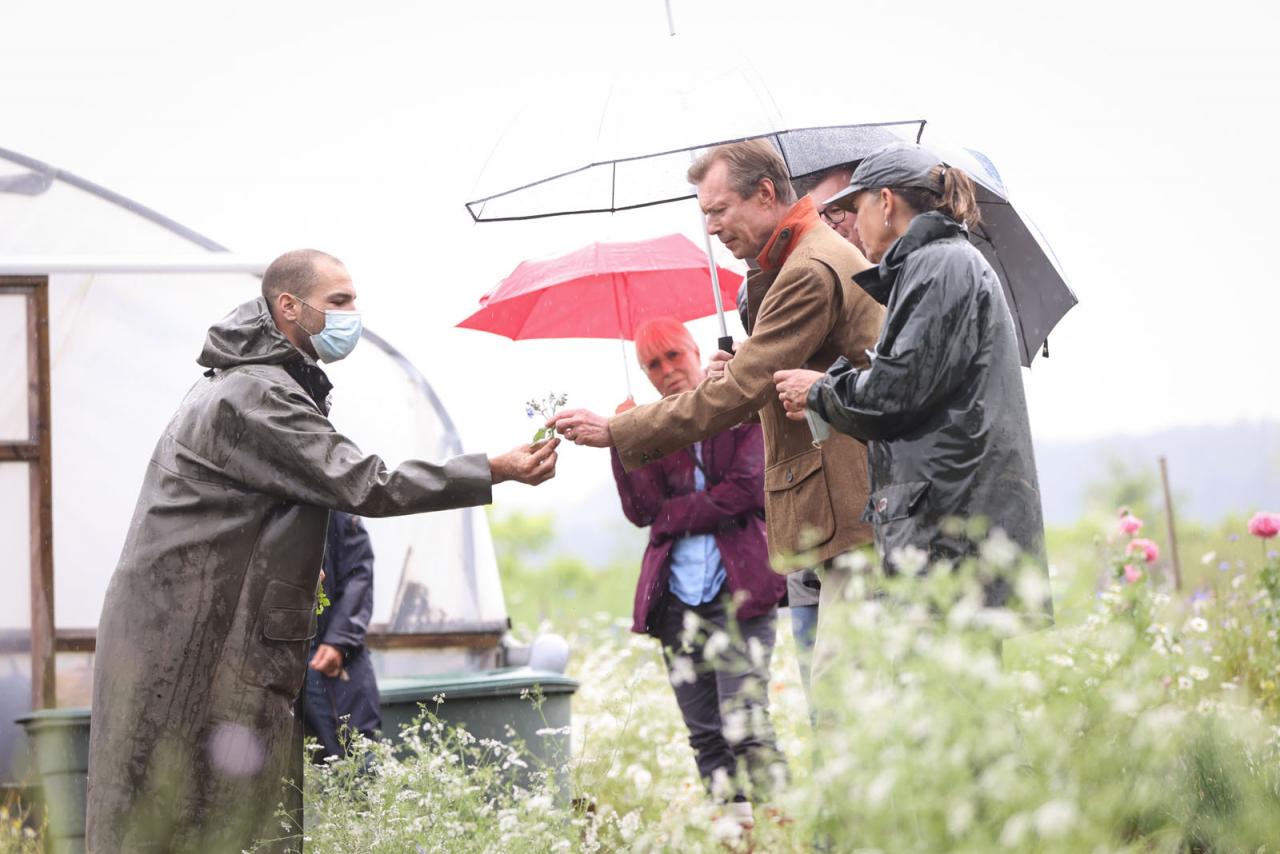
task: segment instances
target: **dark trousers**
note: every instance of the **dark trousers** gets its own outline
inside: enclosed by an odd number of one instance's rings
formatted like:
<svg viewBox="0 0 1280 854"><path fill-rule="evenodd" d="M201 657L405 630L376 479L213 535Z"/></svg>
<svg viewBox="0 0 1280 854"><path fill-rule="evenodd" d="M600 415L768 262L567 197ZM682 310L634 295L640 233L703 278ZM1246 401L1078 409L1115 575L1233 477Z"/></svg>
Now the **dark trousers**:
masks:
<svg viewBox="0 0 1280 854"><path fill-rule="evenodd" d="M358 649L345 663L344 670L347 678L330 678L308 668L304 693L304 715L308 734L317 738L323 749L313 757L313 761L322 761L325 756L345 756L348 737L340 733L344 726L350 731L358 731L371 739L376 739L381 728L380 703L374 668L367 652Z"/></svg>
<svg viewBox="0 0 1280 854"><path fill-rule="evenodd" d="M672 688L686 725L700 775L713 797L739 801L767 801L773 785L786 775L785 761L778 749L769 714L768 688L770 663L776 635L776 609L749 620L731 623L722 595L700 606L689 606L668 592L664 610L657 627ZM686 631L686 612L699 620L696 634ZM708 655L708 642L713 645L714 658Z"/></svg>

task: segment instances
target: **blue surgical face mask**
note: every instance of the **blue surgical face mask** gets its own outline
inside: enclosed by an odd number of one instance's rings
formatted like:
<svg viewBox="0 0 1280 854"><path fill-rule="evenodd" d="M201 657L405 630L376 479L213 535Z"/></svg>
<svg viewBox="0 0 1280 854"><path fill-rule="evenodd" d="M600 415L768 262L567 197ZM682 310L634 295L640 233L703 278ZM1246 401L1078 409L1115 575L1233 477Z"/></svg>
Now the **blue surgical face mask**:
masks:
<svg viewBox="0 0 1280 854"><path fill-rule="evenodd" d="M321 331L313 334L298 321L294 322L310 335L310 340L320 361L327 363L338 361L348 356L353 351L361 336L362 330L362 321L360 311L324 310L325 324ZM317 311L320 311L299 298L301 303Z"/></svg>

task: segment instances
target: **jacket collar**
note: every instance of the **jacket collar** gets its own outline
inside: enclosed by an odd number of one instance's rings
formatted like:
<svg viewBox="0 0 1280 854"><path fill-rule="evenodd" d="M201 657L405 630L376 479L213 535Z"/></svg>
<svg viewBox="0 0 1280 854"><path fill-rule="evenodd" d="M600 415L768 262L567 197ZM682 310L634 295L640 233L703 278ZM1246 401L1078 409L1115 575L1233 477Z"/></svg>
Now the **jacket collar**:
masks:
<svg viewBox="0 0 1280 854"><path fill-rule="evenodd" d="M326 373L313 361L300 353L301 358L288 361L281 366L303 389L316 404L322 413L327 416L329 409L329 396L333 386Z"/></svg>
<svg viewBox="0 0 1280 854"><path fill-rule="evenodd" d="M820 222L812 199L806 196L795 203L787 212L767 242L756 260L760 268L766 272L777 271L785 262L806 231Z"/></svg>
<svg viewBox="0 0 1280 854"><path fill-rule="evenodd" d="M968 235L965 226L936 211L917 215L911 221L907 229L886 251L879 265L854 275L854 281L882 305L887 304L890 293L907 258L911 253L929 243L950 237Z"/></svg>

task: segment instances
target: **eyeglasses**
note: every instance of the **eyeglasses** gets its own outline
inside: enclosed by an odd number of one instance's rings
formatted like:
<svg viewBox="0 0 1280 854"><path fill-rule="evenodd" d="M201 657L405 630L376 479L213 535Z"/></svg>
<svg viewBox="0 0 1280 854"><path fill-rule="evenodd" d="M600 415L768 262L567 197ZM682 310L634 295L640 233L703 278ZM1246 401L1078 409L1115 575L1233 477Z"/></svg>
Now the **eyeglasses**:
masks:
<svg viewBox="0 0 1280 854"><path fill-rule="evenodd" d="M840 223L845 219L847 212L845 209L832 205L820 210L820 217L830 225L834 226Z"/></svg>

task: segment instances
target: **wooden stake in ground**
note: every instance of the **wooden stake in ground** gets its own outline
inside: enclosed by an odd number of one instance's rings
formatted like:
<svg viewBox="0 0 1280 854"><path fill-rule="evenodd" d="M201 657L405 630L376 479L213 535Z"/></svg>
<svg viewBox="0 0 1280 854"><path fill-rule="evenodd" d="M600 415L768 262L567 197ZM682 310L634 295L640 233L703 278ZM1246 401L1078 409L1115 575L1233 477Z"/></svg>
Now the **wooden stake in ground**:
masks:
<svg viewBox="0 0 1280 854"><path fill-rule="evenodd" d="M1169 482L1167 460L1164 456L1160 456L1159 463L1161 474L1172 565L1175 590L1182 591L1182 581L1176 535L1175 520L1173 504Z"/></svg>

